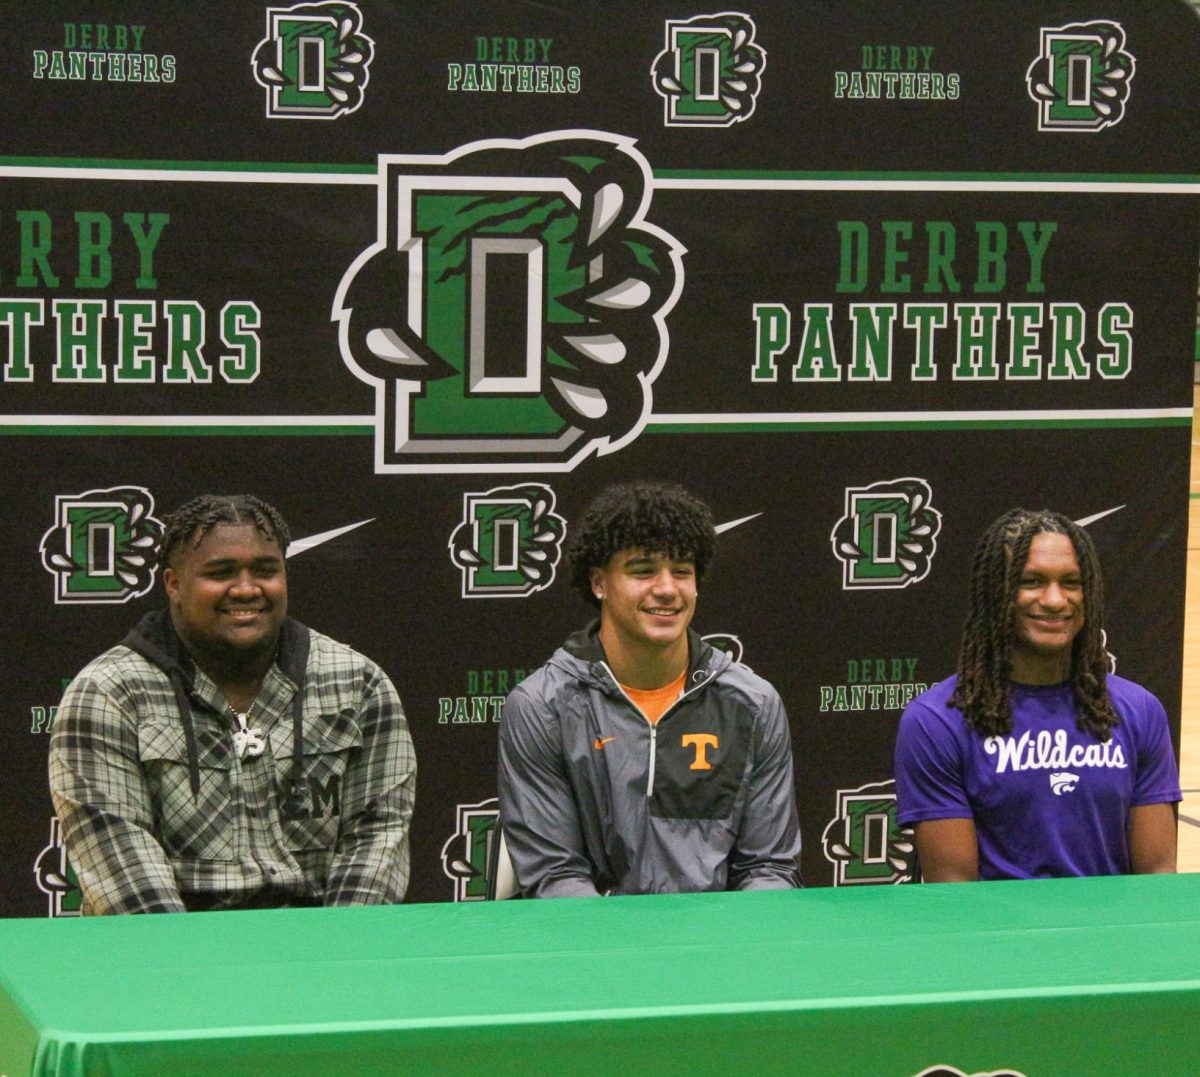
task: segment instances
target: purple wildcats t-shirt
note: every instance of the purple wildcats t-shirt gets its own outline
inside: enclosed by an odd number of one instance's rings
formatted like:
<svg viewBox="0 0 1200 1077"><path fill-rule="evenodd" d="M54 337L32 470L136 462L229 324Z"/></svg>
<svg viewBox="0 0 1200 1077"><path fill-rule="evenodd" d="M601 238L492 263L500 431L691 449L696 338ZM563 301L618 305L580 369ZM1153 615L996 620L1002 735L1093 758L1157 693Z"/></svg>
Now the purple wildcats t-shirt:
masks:
<svg viewBox="0 0 1200 1077"><path fill-rule="evenodd" d="M1112 875L1131 871L1127 824L1131 807L1180 801L1181 791L1164 708L1152 694L1135 683L1111 674L1107 679L1109 694L1121 720L1106 743L1077 728L1070 685L1012 686L1013 730L1007 736L983 737L966 726L960 711L949 704L957 679L952 676L911 701L901 717L895 753L898 822L905 826L934 819L971 818L976 823L980 879Z"/></svg>

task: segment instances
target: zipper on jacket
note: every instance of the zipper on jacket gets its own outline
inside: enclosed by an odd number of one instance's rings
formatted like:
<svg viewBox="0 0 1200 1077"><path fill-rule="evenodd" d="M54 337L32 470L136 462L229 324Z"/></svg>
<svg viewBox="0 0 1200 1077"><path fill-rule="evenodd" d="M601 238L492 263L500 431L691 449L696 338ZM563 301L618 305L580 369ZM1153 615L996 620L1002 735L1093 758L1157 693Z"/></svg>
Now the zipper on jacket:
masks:
<svg viewBox="0 0 1200 1077"><path fill-rule="evenodd" d="M654 785L656 754L656 740L657 726L648 722L650 730L650 739L647 790L646 795L648 799L652 795ZM625 691L606 662L600 662L599 665L604 669L618 693L629 705L636 712L645 720L644 714Z"/></svg>
<svg viewBox="0 0 1200 1077"><path fill-rule="evenodd" d="M656 753L657 725L653 723L650 727L651 733L649 751L648 780L646 794L647 798L651 797L653 793L655 775Z"/></svg>
<svg viewBox="0 0 1200 1077"><path fill-rule="evenodd" d="M659 720L660 722L667 717L681 704L693 694L712 680L714 675L706 671L696 671L705 674L703 678L681 693L677 698L660 716Z"/></svg>
<svg viewBox="0 0 1200 1077"><path fill-rule="evenodd" d="M655 775L657 731L659 724L675 709L692 694L700 689L714 677L709 673L690 688L684 691L659 718L657 722L651 725L650 753L648 771L648 780L646 793L647 799L653 795Z"/></svg>
<svg viewBox="0 0 1200 1077"><path fill-rule="evenodd" d="M649 799L653 794L655 777L656 759L657 723L651 723L650 728L650 737L647 786L645 795ZM708 673L690 688L684 691L660 717L660 722L689 696L713 679L713 674L705 670L698 673ZM606 672L619 693L638 714L642 712L624 690L606 662L600 662L601 666Z"/></svg>

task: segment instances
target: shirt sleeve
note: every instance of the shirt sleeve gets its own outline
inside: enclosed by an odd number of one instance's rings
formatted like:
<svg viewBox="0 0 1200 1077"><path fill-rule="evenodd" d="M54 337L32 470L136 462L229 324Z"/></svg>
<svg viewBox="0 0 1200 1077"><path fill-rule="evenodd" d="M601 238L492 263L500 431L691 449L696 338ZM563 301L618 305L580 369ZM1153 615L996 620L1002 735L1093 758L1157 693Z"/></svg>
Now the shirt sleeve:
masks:
<svg viewBox="0 0 1200 1077"><path fill-rule="evenodd" d="M780 697L772 690L765 700L758 725L754 760L749 774L746 807L729 863L730 888L740 890L786 889L800 887L797 866L801 841L795 797L793 760L787 716Z"/></svg>
<svg viewBox="0 0 1200 1077"><path fill-rule="evenodd" d="M1170 737L1167 715L1161 703L1153 694L1146 692L1141 717L1139 735L1136 741L1137 751L1137 768L1131 805L1138 806L1161 803L1175 803L1182 799L1177 765Z"/></svg>
<svg viewBox="0 0 1200 1077"><path fill-rule="evenodd" d="M396 688L382 671L374 668L357 718L363 737L362 751L348 764L343 785L344 795L343 818L336 849L327 878L324 901L325 906L399 903L406 893L410 866L410 828L415 798L416 758L407 721Z"/></svg>
<svg viewBox="0 0 1200 1077"><path fill-rule="evenodd" d="M155 836L155 814L140 762L137 729L131 710L83 674L70 684L59 708L50 740L49 769L50 790L68 854L84 894L84 912L97 914L184 911L184 906L166 853Z"/></svg>
<svg viewBox="0 0 1200 1077"><path fill-rule="evenodd" d="M942 720L921 702L913 701L904 709L899 726L894 757L897 798L897 821L901 827L928 820L957 818L972 819L974 815L966 790L962 759L953 733Z"/></svg>
<svg viewBox="0 0 1200 1077"><path fill-rule="evenodd" d="M499 737L499 789L500 817L507 848L518 882L526 896L540 897L599 896L584 845L575 799L566 774L556 724L544 703L540 703L522 684L506 698Z"/></svg>

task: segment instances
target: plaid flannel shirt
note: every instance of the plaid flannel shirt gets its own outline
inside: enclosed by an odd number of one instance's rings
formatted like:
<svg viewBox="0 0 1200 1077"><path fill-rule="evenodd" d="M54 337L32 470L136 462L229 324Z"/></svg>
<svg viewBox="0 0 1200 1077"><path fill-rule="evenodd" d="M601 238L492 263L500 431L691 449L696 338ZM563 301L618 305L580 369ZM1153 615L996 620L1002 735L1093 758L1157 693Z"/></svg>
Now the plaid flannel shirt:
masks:
<svg viewBox="0 0 1200 1077"><path fill-rule="evenodd" d="M409 870L409 829L415 794L416 760L397 690L379 667L350 648L311 630L303 712L303 762L300 811L287 807L281 792L294 772L292 701L298 686L275 665L271 667L251 710L249 725L263 732L266 745L262 755L239 757L232 742L237 719L212 681L198 669L190 697L200 778L198 794L191 789L185 734L168 674L126 646L117 646L95 659L72 681L60 705L50 742L50 789L70 859L83 888L85 914L306 904L344 905L400 902L405 894Z"/></svg>

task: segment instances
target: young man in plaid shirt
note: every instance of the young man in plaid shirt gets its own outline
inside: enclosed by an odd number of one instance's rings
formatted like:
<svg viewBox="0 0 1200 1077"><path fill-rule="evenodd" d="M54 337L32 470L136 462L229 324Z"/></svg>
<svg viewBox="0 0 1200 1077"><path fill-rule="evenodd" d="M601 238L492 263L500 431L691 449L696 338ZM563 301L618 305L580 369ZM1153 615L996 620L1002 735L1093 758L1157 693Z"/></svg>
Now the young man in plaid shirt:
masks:
<svg viewBox="0 0 1200 1077"><path fill-rule="evenodd" d="M187 503L167 519L158 559L170 607L146 615L120 644L96 658L72 682L62 701L50 742L50 788L69 854L83 890L85 914L399 902L407 886L416 764L406 720L396 690L379 667L353 650L287 617L286 524L276 510L253 496L205 496Z"/></svg>

